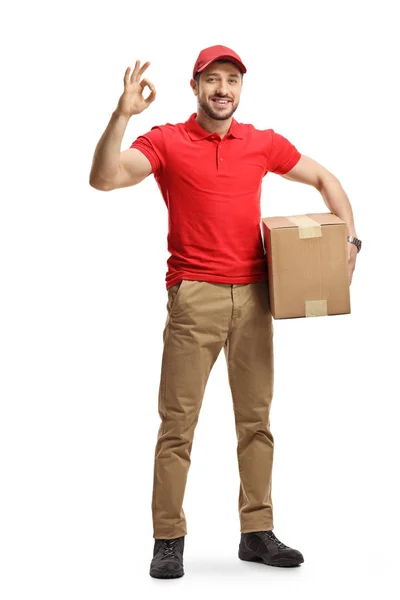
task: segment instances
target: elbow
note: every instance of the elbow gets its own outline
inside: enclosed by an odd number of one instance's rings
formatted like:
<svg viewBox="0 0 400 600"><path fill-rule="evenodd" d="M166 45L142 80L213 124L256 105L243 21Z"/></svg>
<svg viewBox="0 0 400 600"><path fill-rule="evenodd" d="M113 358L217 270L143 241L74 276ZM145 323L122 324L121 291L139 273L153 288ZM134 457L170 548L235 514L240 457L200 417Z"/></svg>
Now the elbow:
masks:
<svg viewBox="0 0 400 600"><path fill-rule="evenodd" d="M89 185L93 188L100 191L111 191L112 187L104 182L104 180L100 180L90 176L89 181Z"/></svg>
<svg viewBox="0 0 400 600"><path fill-rule="evenodd" d="M315 186L320 193L321 193L325 190L333 185L336 186L340 186L341 188L341 184L338 178L332 174L328 172L329 173L324 173L320 175L317 179L317 182Z"/></svg>

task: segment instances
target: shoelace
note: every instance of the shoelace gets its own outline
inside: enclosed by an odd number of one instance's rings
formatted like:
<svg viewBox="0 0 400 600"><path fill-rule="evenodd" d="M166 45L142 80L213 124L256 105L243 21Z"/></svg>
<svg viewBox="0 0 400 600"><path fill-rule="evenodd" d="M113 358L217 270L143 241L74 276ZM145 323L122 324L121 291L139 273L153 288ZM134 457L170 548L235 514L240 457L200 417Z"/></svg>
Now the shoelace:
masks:
<svg viewBox="0 0 400 600"><path fill-rule="evenodd" d="M167 558L173 558L177 557L176 550L176 545L178 541L177 539L166 539L162 541L164 546L163 551L163 555L162 559Z"/></svg>
<svg viewBox="0 0 400 600"><path fill-rule="evenodd" d="M272 531L261 531L263 532L259 532L259 535L264 538L267 537L271 540L275 542L278 546L278 547L283 549L289 547L283 543L279 540L278 539Z"/></svg>

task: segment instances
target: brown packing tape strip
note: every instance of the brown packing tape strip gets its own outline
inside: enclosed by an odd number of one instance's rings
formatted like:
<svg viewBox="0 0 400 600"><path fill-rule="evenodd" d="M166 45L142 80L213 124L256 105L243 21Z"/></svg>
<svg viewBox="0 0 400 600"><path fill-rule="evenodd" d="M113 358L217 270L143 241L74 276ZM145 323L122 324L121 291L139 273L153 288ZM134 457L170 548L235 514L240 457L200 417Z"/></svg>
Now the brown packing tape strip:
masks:
<svg viewBox="0 0 400 600"><path fill-rule="evenodd" d="M286 217L288 220L299 228L299 237L303 238L322 237L322 231L321 224L315 220L307 216L294 216L292 217Z"/></svg>
<svg viewBox="0 0 400 600"><path fill-rule="evenodd" d="M305 316L307 317L324 316L328 316L327 307L327 299L323 300L305 300Z"/></svg>

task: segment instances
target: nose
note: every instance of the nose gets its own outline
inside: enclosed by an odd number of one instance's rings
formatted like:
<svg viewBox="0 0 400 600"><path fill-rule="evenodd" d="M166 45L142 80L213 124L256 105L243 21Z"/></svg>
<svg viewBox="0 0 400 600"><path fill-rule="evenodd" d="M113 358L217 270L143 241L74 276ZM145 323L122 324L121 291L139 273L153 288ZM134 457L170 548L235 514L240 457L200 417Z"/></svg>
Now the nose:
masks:
<svg viewBox="0 0 400 600"><path fill-rule="evenodd" d="M222 96L229 96L228 89L228 87L226 83L222 81L220 81L217 88L217 93Z"/></svg>

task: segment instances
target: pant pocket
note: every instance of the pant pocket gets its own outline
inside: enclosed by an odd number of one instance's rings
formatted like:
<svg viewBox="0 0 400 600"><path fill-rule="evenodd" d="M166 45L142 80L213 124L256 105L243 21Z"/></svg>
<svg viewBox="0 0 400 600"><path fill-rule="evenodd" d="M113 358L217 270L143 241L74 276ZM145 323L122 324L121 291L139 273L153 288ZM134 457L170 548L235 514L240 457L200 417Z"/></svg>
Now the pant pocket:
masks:
<svg viewBox="0 0 400 600"><path fill-rule="evenodd" d="M170 315L172 313L173 308L176 304L182 287L186 280L181 280L179 283L172 286L167 290L168 296L167 309Z"/></svg>

